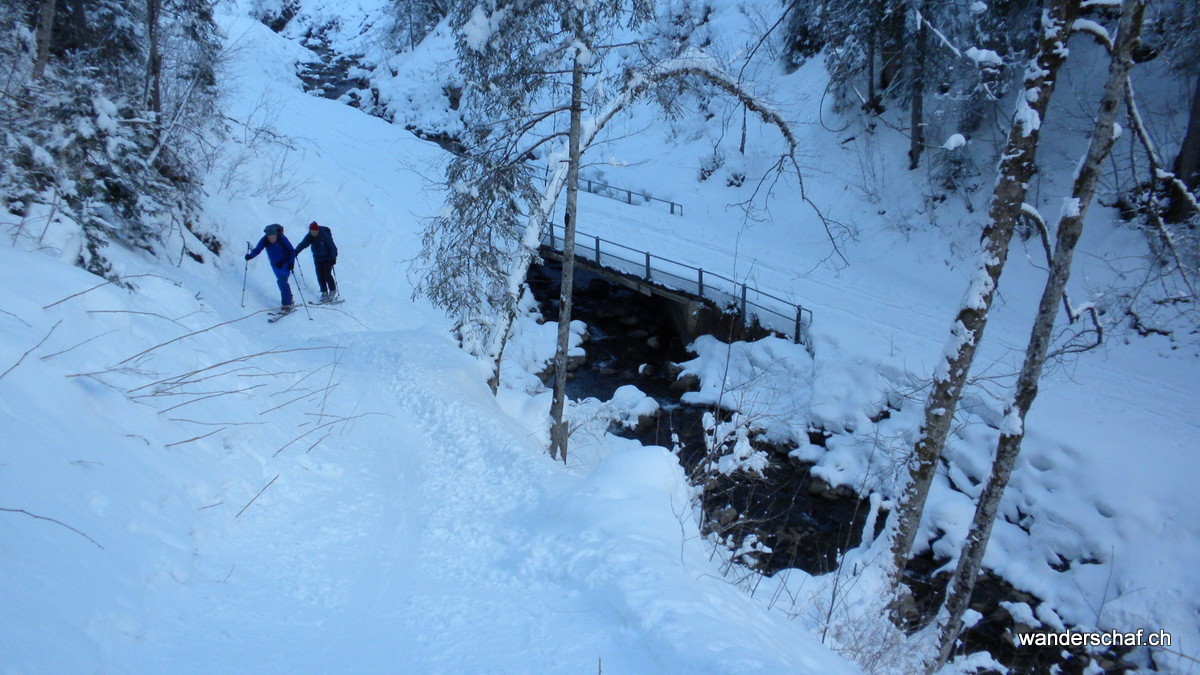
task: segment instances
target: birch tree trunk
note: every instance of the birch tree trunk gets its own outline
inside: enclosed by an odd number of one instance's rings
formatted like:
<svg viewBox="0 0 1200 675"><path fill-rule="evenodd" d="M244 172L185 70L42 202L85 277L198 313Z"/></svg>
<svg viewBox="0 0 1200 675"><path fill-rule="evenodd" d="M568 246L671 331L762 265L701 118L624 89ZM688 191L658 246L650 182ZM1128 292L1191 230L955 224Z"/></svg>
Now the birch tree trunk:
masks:
<svg viewBox="0 0 1200 675"><path fill-rule="evenodd" d="M916 535L926 499L948 434L955 410L984 330L999 278L1006 260L1014 226L1021 214L1030 179L1033 175L1041 125L1056 82L1056 75L1067 56L1066 43L1081 0L1054 0L1043 16L1043 25L1037 53L1026 68L1023 90L1018 93L1016 114L1002 157L987 224L981 238L982 250L978 268L956 317L941 361L936 368L922 423L909 465L907 482L898 501L896 528L892 539L893 569L893 586L899 597L902 590L901 578Z"/></svg>
<svg viewBox="0 0 1200 675"><path fill-rule="evenodd" d="M1012 401L1008 406L991 474L979 499L971 528L950 586L942 619L939 654L929 670L936 670L946 663L961 631L963 614L967 608L1003 494L1020 451L1026 415L1038 393L1038 384L1052 337L1053 328L1069 276L1074 251L1083 229L1083 220L1094 195L1098 177L1115 141L1115 126L1126 80L1132 67L1132 52L1138 41L1146 0L1124 0L1118 32L1107 81L1085 158L1076 176L1071 197L1066 202L1059 221L1053 259Z"/></svg>
<svg viewBox="0 0 1200 675"><path fill-rule="evenodd" d="M50 44L52 39L57 0L40 0L39 15L36 38L37 52L31 78L35 81L42 79L48 61Z"/></svg>
<svg viewBox="0 0 1200 675"><path fill-rule="evenodd" d="M566 391L567 369L572 311L578 180L581 155L581 130L583 78L582 49L585 38L582 17L577 9L573 18L576 42L575 55L572 72L572 93L570 113L569 148L566 207L557 343L555 362L555 379L551 412L552 421L550 453L552 458L560 459L565 463L567 459L569 431L568 423L564 418Z"/></svg>

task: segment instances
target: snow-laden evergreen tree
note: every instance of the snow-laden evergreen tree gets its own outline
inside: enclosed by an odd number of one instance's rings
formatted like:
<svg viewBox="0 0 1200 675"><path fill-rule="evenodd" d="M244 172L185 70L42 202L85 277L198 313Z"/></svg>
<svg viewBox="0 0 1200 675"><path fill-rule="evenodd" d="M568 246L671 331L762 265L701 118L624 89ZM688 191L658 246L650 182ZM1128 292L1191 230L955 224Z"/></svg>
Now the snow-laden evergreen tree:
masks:
<svg viewBox="0 0 1200 675"><path fill-rule="evenodd" d="M193 233L205 156L203 142L214 126L218 41L209 4L198 0L155 0L151 2L123 2L116 0L78 0L74 2L29 3L4 17L0 47L8 75L0 105L0 118L4 123L5 160L0 166L0 185L7 197L6 209L19 221L12 238L39 247L61 248L87 270L106 276L112 271L102 251L113 241L160 253L171 236L180 239L172 247L198 258L202 253L196 237L213 247L216 239Z"/></svg>
<svg viewBox="0 0 1200 675"><path fill-rule="evenodd" d="M392 5L390 30L392 37L401 49L411 50L425 38L437 25L441 20L448 16L454 3L450 0L393 0Z"/></svg>

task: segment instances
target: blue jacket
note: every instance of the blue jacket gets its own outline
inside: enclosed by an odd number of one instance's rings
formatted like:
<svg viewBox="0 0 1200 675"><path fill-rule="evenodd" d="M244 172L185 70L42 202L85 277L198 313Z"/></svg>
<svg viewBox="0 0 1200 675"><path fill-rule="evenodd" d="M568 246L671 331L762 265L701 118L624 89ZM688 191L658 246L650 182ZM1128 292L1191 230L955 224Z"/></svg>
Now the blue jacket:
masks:
<svg viewBox="0 0 1200 675"><path fill-rule="evenodd" d="M272 267L279 269L284 268L291 264L295 257L295 250L284 234L279 236L274 244L269 243L267 236L263 236L256 247L249 253L250 258L254 258L265 248Z"/></svg>
<svg viewBox="0 0 1200 675"><path fill-rule="evenodd" d="M295 249L296 257L307 247L311 246L314 261L336 260L338 253L337 248L333 240L330 228L321 225L318 230L318 234L314 237L310 231Z"/></svg>

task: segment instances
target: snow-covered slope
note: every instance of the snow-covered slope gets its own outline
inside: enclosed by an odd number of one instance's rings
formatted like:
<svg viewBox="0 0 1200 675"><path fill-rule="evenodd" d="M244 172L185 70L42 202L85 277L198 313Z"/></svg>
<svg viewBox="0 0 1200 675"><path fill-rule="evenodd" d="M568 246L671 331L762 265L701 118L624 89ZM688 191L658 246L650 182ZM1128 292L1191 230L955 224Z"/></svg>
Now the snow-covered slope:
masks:
<svg viewBox="0 0 1200 675"><path fill-rule="evenodd" d="M891 648L876 630L882 589L867 572L830 612L830 579L765 580L754 595L724 581L720 556L699 535L683 472L667 452L604 436L580 436L566 470L544 456L546 395L487 391L485 370L454 345L445 316L412 296L407 263L419 250L420 219L438 210L442 198L430 185L445 157L401 128L302 92L292 65L314 54L246 18L225 16L232 76L227 157L210 178L206 216L229 244L215 264L168 263L117 250L109 256L137 291L105 284L68 264L79 244L47 231L42 252L0 246L0 521L0 664L6 672L580 672L852 672L855 668L819 643L827 617L839 616L828 641L846 653ZM721 132L663 133L653 110L640 107L615 123L589 176L684 204L686 217L583 195L580 228L757 284L814 310L814 355L776 345L740 350L745 381L790 381L810 391L765 402L799 437L810 423L839 433L828 449L800 447L827 480L888 490L893 453L910 442L921 400L920 385L940 350L971 266L980 216L950 202L933 214L898 163L900 136L853 127L833 134L819 63L787 75L764 66L755 74L802 133L807 193L827 215L855 227L859 239L842 247L850 266L835 264L823 230L786 181L776 185L768 219L746 219L738 208L768 164L775 132L750 119L751 155L735 159L733 133L720 142L726 162L706 182L696 180ZM1152 338L1088 353L1049 374L1029 419L1029 434L986 564L1045 601L1036 617L1047 625L1173 631L1176 651L1196 654L1200 530L1190 502L1200 404L1195 358ZM256 241L265 223L281 222L294 242L312 219L332 227L341 252L338 275L347 304L297 313L271 326L259 312L279 299L264 259L242 262L242 241ZM970 500L992 445L1004 388L984 380L973 392L934 492L924 532L940 553L953 554L970 518ZM1014 370L1041 281L1035 241L1013 255L977 371L997 378ZM1143 250L1137 234L1114 227L1096 210L1073 288L1079 302L1110 279L1115 258ZM397 79L379 83L385 96L413 96L425 120L453 125L434 104L440 85L401 86L436 72L445 51L431 44L396 66ZM379 22L379 3L312 1L313 21L348 16L333 35L349 51L371 51L359 26ZM745 17L720 4L713 33L728 37ZM1056 178L1048 174L1037 205L1055 214ZM1060 169L1074 162L1069 141L1046 152ZM855 570L875 560L869 546L846 559ZM902 644L879 662L904 673ZM307 298L316 294L308 259L300 262ZM889 405L902 408L878 424L868 419ZM741 171L751 179L740 188L725 182Z"/></svg>
<svg viewBox="0 0 1200 675"><path fill-rule="evenodd" d="M848 226L857 236L842 243L843 263L793 179L769 176L780 146L779 132L749 114L747 154L737 154L743 116L735 102L708 102L716 117L703 127L687 119L669 126L650 105L637 107L612 122L602 142L588 151L586 177L683 204L683 218L656 202L634 207L585 195L578 220L581 231L744 281L813 310L813 363L792 363L767 347L754 352L745 371L710 384L713 389L745 391L782 373L812 372L793 384L812 388L809 405L797 407L794 396L776 396L756 415L788 420L801 457L818 463L816 474L854 488L893 489L898 456L911 447L928 379L972 273L990 191L986 139L927 149L922 172L941 154L969 152L983 173L974 192L942 199L907 169L905 136L882 122L869 130L832 112L823 65L816 61L785 75L765 48L744 74L784 112L799 138L805 193L831 222ZM1194 514L1191 483L1200 468L1195 442L1200 438L1200 369L1194 341L1112 335L1102 348L1051 363L1027 422L1028 435L984 564L1045 602L1036 613L1045 629L1171 630L1175 651L1194 656L1200 648L1200 577L1193 563L1200 555L1200 521ZM1045 276L1045 256L1037 238L1015 241L969 387L920 535L941 556L957 556L995 446L1000 418L1024 351ZM1072 57L1043 130L1042 169L1028 199L1052 225L1060 213L1103 80L1105 56L1083 36L1072 43ZM1120 308L1113 296L1147 276L1145 236L1094 204L1070 284L1071 301ZM747 25L765 26L755 6L715 2L706 18L715 53L739 53ZM387 81L399 112L408 101L422 103L414 114L423 123L435 102L403 76ZM829 449L805 447L809 423L837 433ZM1136 73L1141 91L1173 86L1142 66ZM1158 666L1187 669L1188 659L1158 651ZM437 36L421 50L418 65L437 52ZM723 353L711 371L717 379L727 374ZM1113 155L1128 161L1130 133ZM877 424L869 417L896 406L901 409ZM754 201L750 216L736 205Z"/></svg>
<svg viewBox="0 0 1200 675"><path fill-rule="evenodd" d="M419 220L440 202L422 180L441 160L440 151L377 119L301 92L290 66L301 50L250 19L224 17L237 81L229 99L234 129L230 159L212 178L207 215L231 243L215 264L167 264L138 253L110 252L135 291L105 284L52 255L0 246L0 369L18 364L0 379L0 617L0 668L11 673L118 672L589 672L851 672L855 669L821 645L804 621L794 621L722 579L708 543L699 536L682 470L668 452L611 438L584 443L566 471L545 455L545 398L492 397L480 366L453 344L446 317L411 298L405 262L416 253ZM257 239L265 223L281 222L294 242L311 219L332 227L341 252L338 269L345 305L300 311L273 325L260 310L277 304L277 291L262 258L244 264L240 241ZM310 300L315 293L311 264L305 255L301 284Z"/></svg>

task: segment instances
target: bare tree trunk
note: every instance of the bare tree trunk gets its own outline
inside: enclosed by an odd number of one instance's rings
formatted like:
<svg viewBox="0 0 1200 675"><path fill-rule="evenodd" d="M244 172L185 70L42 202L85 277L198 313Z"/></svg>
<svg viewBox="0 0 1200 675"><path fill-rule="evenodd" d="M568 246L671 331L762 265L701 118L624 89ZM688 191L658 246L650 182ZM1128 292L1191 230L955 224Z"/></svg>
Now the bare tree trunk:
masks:
<svg viewBox="0 0 1200 675"><path fill-rule="evenodd" d="M876 65L879 37L879 23L881 0L876 0L872 5L871 19L868 31L866 60L867 70L867 99L864 107L867 113L873 115L881 112L876 71Z"/></svg>
<svg viewBox="0 0 1200 675"><path fill-rule="evenodd" d="M37 47L37 52L31 78L35 81L42 79L49 56L49 49L53 34L54 21L56 9L56 0L41 0L40 5L36 39Z"/></svg>
<svg viewBox="0 0 1200 675"><path fill-rule="evenodd" d="M882 0L884 6L880 23L880 48L881 54L880 87L885 94L900 73L902 68L905 50L905 25L903 8L898 6L897 0Z"/></svg>
<svg viewBox="0 0 1200 675"><path fill-rule="evenodd" d="M146 0L147 26L149 49L145 85L144 102L148 109L156 113L161 113L161 64L159 19L160 9L160 0ZM156 120L156 126L160 126L161 120Z"/></svg>
<svg viewBox="0 0 1200 675"><path fill-rule="evenodd" d="M930 670L936 670L946 663L960 634L963 615L968 605L1002 497L1020 451L1026 415L1038 393L1038 384L1052 337L1053 327L1069 276L1074 250L1083 230L1083 220L1094 195L1099 174L1115 140L1114 131L1127 77L1132 66L1132 51L1138 42L1146 0L1125 0L1108 78L1086 156L1076 176L1071 197L1059 221L1053 259L1012 401L1008 407L990 477L980 497L966 543L950 585L942 621L939 653Z"/></svg>
<svg viewBox="0 0 1200 675"><path fill-rule="evenodd" d="M148 164L152 169L160 155L164 137L164 127L162 117L161 86L161 72L162 60L160 46L160 24L161 0L146 0L146 14L148 41L148 52L144 93L144 104L149 111L153 113L153 122L151 127L155 143L152 159Z"/></svg>
<svg viewBox="0 0 1200 675"><path fill-rule="evenodd" d="M923 118L926 50L926 27L923 15L927 7L927 3L921 3L919 10L914 2L914 12L917 23L914 52L912 56L913 70L912 75L911 130L909 157L910 161L909 171L918 169L925 141Z"/></svg>
<svg viewBox="0 0 1200 675"><path fill-rule="evenodd" d="M1199 73L1193 94L1188 124L1182 144L1174 165L1174 173L1189 190L1195 190L1200 184L1200 75ZM1179 187L1175 185L1169 209L1165 215L1168 222L1180 222L1192 214L1192 202L1179 193Z"/></svg>
<svg viewBox="0 0 1200 675"><path fill-rule="evenodd" d="M564 418L571 317L572 313L575 238L579 171L581 155L583 67L580 54L577 48L572 71L572 94L570 114L569 147L569 165L567 179L567 191L557 344L555 360L555 379L551 411L552 421L550 454L552 458L560 459L565 463L567 459L569 431L568 423ZM576 39L580 45L586 44L581 13L576 11L573 18Z"/></svg>
<svg viewBox="0 0 1200 675"><path fill-rule="evenodd" d="M1067 56L1066 43L1081 0L1054 0L1045 17L1037 54L1026 70L1024 89L1018 96L1017 110L999 168L999 176L989 213L989 219L981 238L982 250L978 269L954 322L942 361L936 368L922 423L909 465L908 480L898 501L896 529L892 539L893 585L898 595L902 594L901 577L914 541L925 503L960 396L985 327L999 278L1004 266L1013 229L1022 212L1028 185L1034 172L1041 125L1056 82L1056 75Z"/></svg>

